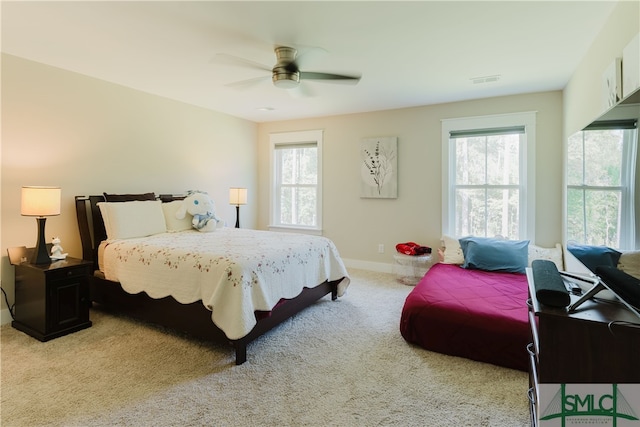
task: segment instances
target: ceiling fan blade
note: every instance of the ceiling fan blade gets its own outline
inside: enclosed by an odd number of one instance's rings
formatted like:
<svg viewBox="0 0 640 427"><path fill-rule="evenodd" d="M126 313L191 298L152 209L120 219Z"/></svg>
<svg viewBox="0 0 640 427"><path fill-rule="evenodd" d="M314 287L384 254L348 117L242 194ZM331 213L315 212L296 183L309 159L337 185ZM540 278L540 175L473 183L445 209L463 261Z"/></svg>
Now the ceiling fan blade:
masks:
<svg viewBox="0 0 640 427"><path fill-rule="evenodd" d="M312 72L304 72L300 71L300 79L311 80L326 81L332 83L336 83L357 84L362 76L351 76L335 74L328 73Z"/></svg>
<svg viewBox="0 0 640 427"><path fill-rule="evenodd" d="M215 57L217 61L230 63L255 69L267 71L271 72L273 68L260 63L254 61L239 57L223 53L218 53Z"/></svg>
<svg viewBox="0 0 640 427"><path fill-rule="evenodd" d="M246 89L250 87L254 86L270 78L272 76L261 76L259 77L253 78L230 83L224 86L237 89Z"/></svg>

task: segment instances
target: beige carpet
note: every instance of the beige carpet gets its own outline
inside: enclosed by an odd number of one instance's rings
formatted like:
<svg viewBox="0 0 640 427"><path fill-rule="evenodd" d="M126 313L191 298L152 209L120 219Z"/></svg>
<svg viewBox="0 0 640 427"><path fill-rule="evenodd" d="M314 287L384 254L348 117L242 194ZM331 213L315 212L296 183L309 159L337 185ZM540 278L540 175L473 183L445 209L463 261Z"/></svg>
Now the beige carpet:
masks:
<svg viewBox="0 0 640 427"><path fill-rule="evenodd" d="M430 352L407 344L399 334L399 317L405 297L412 288L396 282L393 275L351 270L352 283L345 296L334 303L327 297L249 346L247 363L235 367L232 349L226 345L196 342L149 326L93 310L91 316L94 325L90 328L43 344L7 325L1 328L1 427L44 426L454 426L498 426L513 427L529 425L526 391L528 386L527 373Z"/></svg>

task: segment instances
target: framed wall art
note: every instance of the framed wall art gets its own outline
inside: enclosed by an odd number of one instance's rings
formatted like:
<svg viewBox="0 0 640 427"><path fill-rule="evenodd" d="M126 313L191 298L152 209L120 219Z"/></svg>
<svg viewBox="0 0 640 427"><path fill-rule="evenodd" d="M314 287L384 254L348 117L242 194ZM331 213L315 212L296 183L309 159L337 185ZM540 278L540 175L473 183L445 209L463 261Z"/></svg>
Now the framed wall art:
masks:
<svg viewBox="0 0 640 427"><path fill-rule="evenodd" d="M603 103L604 111L616 105L622 98L622 58L616 58L606 69L603 75Z"/></svg>
<svg viewBox="0 0 640 427"><path fill-rule="evenodd" d="M360 149L361 164L360 168L361 176L361 198L397 198L398 177L397 172L397 137L380 137L376 138L366 138L362 139Z"/></svg>
<svg viewBox="0 0 640 427"><path fill-rule="evenodd" d="M623 50L622 70L623 82L622 88L624 97L628 96L640 87L640 33L638 33Z"/></svg>

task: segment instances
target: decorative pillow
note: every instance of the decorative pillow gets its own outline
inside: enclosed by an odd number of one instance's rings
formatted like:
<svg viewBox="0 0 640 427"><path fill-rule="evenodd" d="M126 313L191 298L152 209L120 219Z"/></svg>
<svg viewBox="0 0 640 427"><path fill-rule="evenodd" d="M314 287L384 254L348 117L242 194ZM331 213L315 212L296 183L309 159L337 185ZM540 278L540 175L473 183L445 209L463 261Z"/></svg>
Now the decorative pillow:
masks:
<svg viewBox="0 0 640 427"><path fill-rule="evenodd" d="M623 252L620 257L618 263L617 268L634 277L640 279L640 251L630 251L626 252Z"/></svg>
<svg viewBox="0 0 640 427"><path fill-rule="evenodd" d="M162 207L164 215L166 226L166 232L178 232L192 229L192 215L186 215L181 219L176 219L176 212L181 208L183 203L182 200L177 200L165 203L162 203Z"/></svg>
<svg viewBox="0 0 640 427"><path fill-rule="evenodd" d="M156 195L152 192L148 193L136 194L109 194L105 192L103 194L106 202L118 202L137 201L141 201L156 200Z"/></svg>
<svg viewBox="0 0 640 427"><path fill-rule="evenodd" d="M465 260L463 252L458 239L454 237L443 235L442 238L442 242L445 249L444 254L443 260L440 262L447 264L463 264Z"/></svg>
<svg viewBox="0 0 640 427"><path fill-rule="evenodd" d="M530 267L533 260L539 259L548 260L554 262L558 270L560 271L564 270L563 253L561 244L557 243L554 248L545 248L531 244L529 244L528 249L528 266Z"/></svg>
<svg viewBox="0 0 640 427"><path fill-rule="evenodd" d="M160 200L154 201L105 202L98 203L105 225L108 239L123 239L148 236L154 234L163 233L167 230L163 212Z"/></svg>
<svg viewBox="0 0 640 427"><path fill-rule="evenodd" d="M464 261L463 268L491 271L509 272L516 273L524 273L528 263L528 250L529 240L507 240L491 238L471 237L466 237L459 240L464 256Z"/></svg>
<svg viewBox="0 0 640 427"><path fill-rule="evenodd" d="M609 247L603 246L580 245L574 244L567 244L567 250L571 253L590 270L595 273L595 268L598 266L609 266L616 269L621 253Z"/></svg>

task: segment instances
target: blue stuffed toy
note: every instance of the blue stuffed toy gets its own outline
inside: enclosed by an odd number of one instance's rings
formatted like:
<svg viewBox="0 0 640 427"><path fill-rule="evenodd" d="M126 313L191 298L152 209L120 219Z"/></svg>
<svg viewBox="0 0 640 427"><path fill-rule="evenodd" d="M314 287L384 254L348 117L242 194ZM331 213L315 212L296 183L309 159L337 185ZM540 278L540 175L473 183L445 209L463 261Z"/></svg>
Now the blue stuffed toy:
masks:
<svg viewBox="0 0 640 427"><path fill-rule="evenodd" d="M193 216L192 225L196 230L203 232L208 232L215 231L220 221L215 212L215 203L206 192L200 191L189 191L175 215L177 219L183 219L187 212Z"/></svg>

